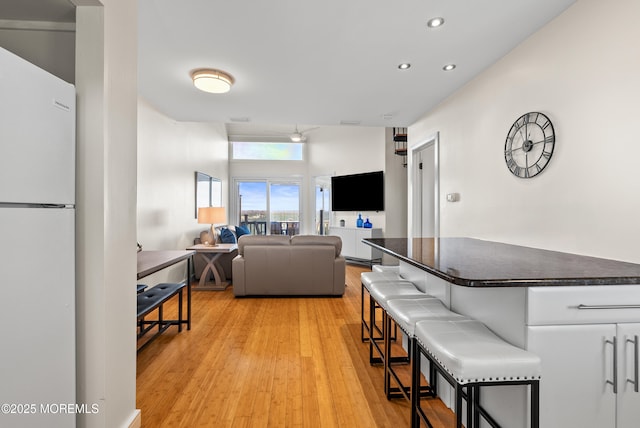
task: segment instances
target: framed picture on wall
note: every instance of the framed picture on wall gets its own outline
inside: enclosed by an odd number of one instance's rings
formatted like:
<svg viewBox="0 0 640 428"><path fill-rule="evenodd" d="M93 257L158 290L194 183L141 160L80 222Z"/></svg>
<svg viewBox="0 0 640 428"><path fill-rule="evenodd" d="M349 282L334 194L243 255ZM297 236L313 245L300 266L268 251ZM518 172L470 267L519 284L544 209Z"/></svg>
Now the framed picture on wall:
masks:
<svg viewBox="0 0 640 428"><path fill-rule="evenodd" d="M198 212L198 208L205 207L222 207L222 187L221 180L204 173L196 171L195 174L195 218L197 218Z"/></svg>

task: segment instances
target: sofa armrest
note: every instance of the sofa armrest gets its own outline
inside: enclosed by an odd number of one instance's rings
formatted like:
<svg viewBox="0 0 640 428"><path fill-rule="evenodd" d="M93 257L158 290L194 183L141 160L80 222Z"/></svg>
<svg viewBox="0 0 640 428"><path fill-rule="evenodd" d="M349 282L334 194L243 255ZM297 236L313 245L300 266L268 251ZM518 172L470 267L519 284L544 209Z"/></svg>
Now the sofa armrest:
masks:
<svg viewBox="0 0 640 428"><path fill-rule="evenodd" d="M235 296L242 296L246 295L246 289L245 266L245 258L241 255L237 255L232 261L233 288L233 292Z"/></svg>
<svg viewBox="0 0 640 428"><path fill-rule="evenodd" d="M346 272L346 262L344 256L337 256L334 261L334 295L343 295L345 290Z"/></svg>

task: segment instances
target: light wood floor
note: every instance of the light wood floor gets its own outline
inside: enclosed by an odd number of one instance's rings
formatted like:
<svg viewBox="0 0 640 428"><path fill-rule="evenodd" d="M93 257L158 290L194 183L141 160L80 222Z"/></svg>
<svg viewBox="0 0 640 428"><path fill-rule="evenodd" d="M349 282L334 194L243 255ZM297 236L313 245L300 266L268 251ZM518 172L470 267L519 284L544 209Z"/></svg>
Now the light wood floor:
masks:
<svg viewBox="0 0 640 428"><path fill-rule="evenodd" d="M137 355L137 407L142 411L142 426L147 428L164 427L410 427L410 405L405 399L387 400L383 392L383 368L370 366L368 360L368 345L360 341L360 272L369 269L348 265L346 293L342 298L234 298L230 286L225 292L207 291L193 292L192 309L192 330L177 333L177 327L172 327ZM425 400L422 404L436 428L453 426L453 415L437 400ZM165 317L169 318L175 311L175 302L165 304Z"/></svg>

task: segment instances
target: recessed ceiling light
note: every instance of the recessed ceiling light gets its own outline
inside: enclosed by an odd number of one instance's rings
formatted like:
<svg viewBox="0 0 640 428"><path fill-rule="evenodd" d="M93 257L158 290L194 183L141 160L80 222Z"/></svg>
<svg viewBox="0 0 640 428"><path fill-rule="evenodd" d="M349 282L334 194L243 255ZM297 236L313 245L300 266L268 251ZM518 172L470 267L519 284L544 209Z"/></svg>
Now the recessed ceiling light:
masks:
<svg viewBox="0 0 640 428"><path fill-rule="evenodd" d="M456 65L454 64L448 64L443 67L444 72L445 71L451 71L455 69L456 67Z"/></svg>
<svg viewBox="0 0 640 428"><path fill-rule="evenodd" d="M410 63L402 63L398 65L398 67L399 69L404 70L408 69L412 66L411 65Z"/></svg>
<svg viewBox="0 0 640 428"><path fill-rule="evenodd" d="M191 75L193 83L196 88L206 92L215 93L225 93L229 91L234 82L233 77L227 73L216 69L199 69L192 72Z"/></svg>
<svg viewBox="0 0 640 428"><path fill-rule="evenodd" d="M435 28L439 27L443 25L445 21L442 17L436 17L431 19L427 22L427 26L430 28Z"/></svg>

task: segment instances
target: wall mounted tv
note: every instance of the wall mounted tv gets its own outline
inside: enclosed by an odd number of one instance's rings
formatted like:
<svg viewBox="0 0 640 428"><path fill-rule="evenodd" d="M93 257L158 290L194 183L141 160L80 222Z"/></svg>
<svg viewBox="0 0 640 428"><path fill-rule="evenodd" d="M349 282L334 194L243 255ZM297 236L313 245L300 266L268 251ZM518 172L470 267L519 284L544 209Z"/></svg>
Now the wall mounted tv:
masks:
<svg viewBox="0 0 640 428"><path fill-rule="evenodd" d="M383 171L372 172L331 177L331 206L332 211L384 211L384 180Z"/></svg>

